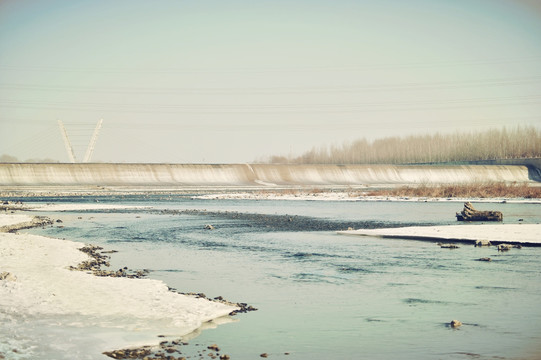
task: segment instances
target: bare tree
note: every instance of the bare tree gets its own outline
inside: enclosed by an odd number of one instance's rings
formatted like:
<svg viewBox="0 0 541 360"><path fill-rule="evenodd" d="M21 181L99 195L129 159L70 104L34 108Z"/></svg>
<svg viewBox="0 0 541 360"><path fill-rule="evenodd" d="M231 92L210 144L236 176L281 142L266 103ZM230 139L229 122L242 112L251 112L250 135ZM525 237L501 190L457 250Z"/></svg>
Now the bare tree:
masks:
<svg viewBox="0 0 541 360"><path fill-rule="evenodd" d="M468 161L519 158L526 158L541 157L541 130L533 126L518 126L511 129L504 128L498 129L492 129L481 132L460 132L444 135L439 133L402 137L389 137L375 140L371 142L364 138L348 143L326 147L324 146L312 149L297 157L288 157L287 161L293 163L318 164L364 164L383 163L394 164ZM286 158L282 156L274 156L269 159L271 163L285 162Z"/></svg>

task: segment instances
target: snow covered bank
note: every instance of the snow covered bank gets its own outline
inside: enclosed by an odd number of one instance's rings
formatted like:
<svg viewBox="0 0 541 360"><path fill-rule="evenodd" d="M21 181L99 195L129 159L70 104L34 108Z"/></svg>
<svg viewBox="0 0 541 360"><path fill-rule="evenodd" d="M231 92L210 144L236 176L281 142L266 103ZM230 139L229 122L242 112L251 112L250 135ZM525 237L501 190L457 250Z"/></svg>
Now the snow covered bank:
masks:
<svg viewBox="0 0 541 360"><path fill-rule="evenodd" d="M237 199L240 200L277 200L308 201L312 200L327 201L359 201L359 196L352 196L347 191L325 192L319 192L315 193L299 191L283 191L285 192L273 191L271 192L264 191L260 192L237 192L217 193L192 196L192 199L211 200Z"/></svg>
<svg viewBox="0 0 541 360"><path fill-rule="evenodd" d="M437 240L470 242L474 243L478 240L488 240L495 243L503 243L529 245L541 245L541 224L479 224L477 225L456 225L424 227L420 226L396 228L367 229L344 231L337 232L343 235L368 236L391 238L397 238L427 240Z"/></svg>
<svg viewBox="0 0 541 360"><path fill-rule="evenodd" d="M8 226L26 222L32 221L32 217L27 215L23 215L3 214L5 215L0 215L0 228L6 226Z"/></svg>
<svg viewBox="0 0 541 360"><path fill-rule="evenodd" d="M29 205L26 210L35 211L44 211L57 212L70 211L103 210L123 210L148 209L152 207L146 206L135 206L115 204L86 203L49 203L47 204L35 204Z"/></svg>
<svg viewBox="0 0 541 360"><path fill-rule="evenodd" d="M0 354L10 352L15 347L19 358L70 358L68 353L65 357L45 352L41 348L48 345L35 342L41 340L20 332L10 338L9 333L26 323L34 324L46 322L57 328L88 329L84 341L93 354L84 358L98 359L105 358L102 352L132 345L158 343L157 334L164 334L178 337L192 332L208 321L228 314L237 308L227 305L171 292L163 282L157 280L97 277L85 272L67 270L69 266L75 266L89 257L79 250L85 244L33 235L0 233L0 273L8 273L12 275L9 279L0 280L0 332L4 334L0 340ZM0 215L0 224L9 225L32 218L25 215ZM26 331L39 331L32 324ZM116 336L107 336L114 331Z"/></svg>
<svg viewBox="0 0 541 360"><path fill-rule="evenodd" d="M25 215L9 215L5 214L0 216L0 232L13 232L18 230L49 225L53 222L49 218L45 217L38 216L34 217L30 217Z"/></svg>
<svg viewBox="0 0 541 360"><path fill-rule="evenodd" d="M541 203L541 199L499 198L440 198L418 197L377 196L360 195L356 192L345 191L334 191L330 192L324 191L313 192L307 191L286 191L282 192L276 191L271 192L267 191L255 192L235 192L208 194L193 196L192 199L211 200L237 199L240 200L277 200L300 201L347 201L351 202L358 201L374 202L395 201L420 202L465 202L467 201L479 203L499 203L503 202L510 203Z"/></svg>

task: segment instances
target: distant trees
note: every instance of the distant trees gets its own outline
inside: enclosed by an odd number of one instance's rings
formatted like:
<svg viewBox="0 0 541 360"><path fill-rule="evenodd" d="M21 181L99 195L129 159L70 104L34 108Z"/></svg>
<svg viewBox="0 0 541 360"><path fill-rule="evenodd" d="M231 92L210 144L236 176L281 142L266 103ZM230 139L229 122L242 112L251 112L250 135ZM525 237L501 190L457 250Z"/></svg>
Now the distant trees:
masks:
<svg viewBox="0 0 541 360"><path fill-rule="evenodd" d="M419 135L403 137L389 137L372 141L361 139L338 146L314 148L297 157L289 158L282 156L274 156L270 158L270 163L335 164L372 164L376 163L391 164L448 162L541 157L541 130L533 126L518 126L512 129L493 129L482 132L457 132L450 134Z"/></svg>
<svg viewBox="0 0 541 360"><path fill-rule="evenodd" d="M7 163L14 162L18 162L18 159L16 157L9 155L5 154L1 154L3 155L0 155L0 163Z"/></svg>
<svg viewBox="0 0 541 360"><path fill-rule="evenodd" d="M42 159L40 158L36 158L28 159L24 161L20 161L17 157L6 154L2 154L1 156L0 154L0 163L22 163L20 162L29 163L56 163L59 161L54 159L46 158Z"/></svg>

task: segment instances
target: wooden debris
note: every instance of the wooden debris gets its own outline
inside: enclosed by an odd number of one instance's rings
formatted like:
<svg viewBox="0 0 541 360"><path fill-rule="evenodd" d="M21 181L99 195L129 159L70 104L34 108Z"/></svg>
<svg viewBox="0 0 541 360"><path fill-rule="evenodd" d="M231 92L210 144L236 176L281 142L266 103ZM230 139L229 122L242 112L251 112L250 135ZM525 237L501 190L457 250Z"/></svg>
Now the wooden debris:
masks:
<svg viewBox="0 0 541 360"><path fill-rule="evenodd" d="M459 214L457 211L456 216L458 221L503 221L503 216L502 212L498 211L482 211L476 210L470 202L464 202L464 208Z"/></svg>

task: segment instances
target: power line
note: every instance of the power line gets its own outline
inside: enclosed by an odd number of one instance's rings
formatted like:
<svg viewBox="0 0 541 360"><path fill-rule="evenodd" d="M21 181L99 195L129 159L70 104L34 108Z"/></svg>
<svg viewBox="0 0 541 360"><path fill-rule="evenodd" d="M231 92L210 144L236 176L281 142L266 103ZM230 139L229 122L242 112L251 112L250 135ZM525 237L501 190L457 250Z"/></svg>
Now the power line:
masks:
<svg viewBox="0 0 541 360"><path fill-rule="evenodd" d="M219 114L232 113L298 113L328 112L333 113L350 112L383 111L431 110L461 108L484 107L513 106L535 104L539 104L540 95L524 95L518 96L449 99L439 100L393 101L372 102L312 104L245 104L237 105L211 104L199 105L157 104L104 103L94 102L85 102L81 103L73 102L35 101L23 101L11 99L0 100L3 107L33 109L66 110L72 110L94 112L112 112L143 113L147 112L154 113L189 113L202 114L215 113Z"/></svg>
<svg viewBox="0 0 541 360"><path fill-rule="evenodd" d="M144 73L167 74L179 73L186 74L213 73L278 73L301 72L346 72L367 71L379 69L400 69L423 68L456 67L454 66L480 66L493 65L512 64L528 62L538 62L541 58L541 56L532 56L532 57L489 59L483 59L456 61L411 62L403 63L355 64L350 65L332 66L316 66L310 67L306 66L294 67L267 67L249 68L251 67L225 68L189 68L167 67L141 67L137 68L119 67L81 67L39 66L25 66L5 64L0 65L0 70L15 71L50 72L81 73L102 73L106 74L115 73L135 73L140 74Z"/></svg>
<svg viewBox="0 0 541 360"><path fill-rule="evenodd" d="M5 144L6 152L15 154L22 153L29 154L30 157L35 158L42 158L45 156L51 156L49 153L51 149L51 144L57 143L61 143L61 138L57 128L53 124L44 128L42 128L37 132L30 135L12 144Z"/></svg>
<svg viewBox="0 0 541 360"><path fill-rule="evenodd" d="M99 87L63 86L47 85L25 84L0 83L0 88L11 90L15 90L55 92L109 93L128 94L230 94L234 95L241 94L282 94L305 93L351 93L371 91L386 91L450 89L476 87L492 87L516 85L533 84L541 82L541 75L537 76L460 81L442 82L428 82L393 84L369 84L361 86L329 87L280 87L258 88L166 88L118 87L109 87L107 88Z"/></svg>

